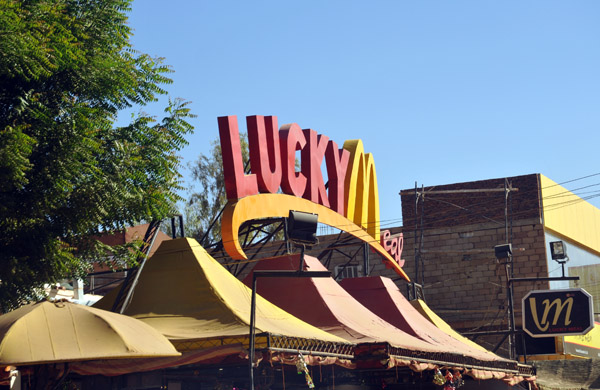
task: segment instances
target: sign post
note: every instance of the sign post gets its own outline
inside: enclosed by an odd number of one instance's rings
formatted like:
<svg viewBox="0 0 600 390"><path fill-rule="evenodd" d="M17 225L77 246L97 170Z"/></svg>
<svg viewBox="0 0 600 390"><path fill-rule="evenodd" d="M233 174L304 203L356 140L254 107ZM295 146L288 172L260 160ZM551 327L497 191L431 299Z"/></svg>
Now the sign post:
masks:
<svg viewBox="0 0 600 390"><path fill-rule="evenodd" d="M583 289L574 288L572 289L550 290L541 290L531 291L522 298L523 328L531 337L550 337L566 335L584 335L594 327L593 314L592 296Z"/></svg>

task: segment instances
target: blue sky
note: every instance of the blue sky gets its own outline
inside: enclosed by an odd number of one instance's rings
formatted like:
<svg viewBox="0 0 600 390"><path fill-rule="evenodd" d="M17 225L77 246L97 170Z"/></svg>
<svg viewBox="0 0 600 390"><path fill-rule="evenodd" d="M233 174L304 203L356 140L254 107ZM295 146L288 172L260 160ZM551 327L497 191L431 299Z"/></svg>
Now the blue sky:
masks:
<svg viewBox="0 0 600 390"><path fill-rule="evenodd" d="M294 122L330 137L340 145L347 139L362 139L366 150L374 155L378 177L382 224L399 225L401 218L399 190L423 186L537 173L541 173L560 183L600 172L598 149L600 142L600 3L596 1L301 1L182 1L135 0L129 21L135 32L132 42L137 50L161 57L175 70L169 94L192 102L195 131L182 155L185 165L209 150L210 142L218 137L217 116L237 115L242 125L246 115L276 115L280 124ZM566 184L569 189L592 185L581 196L596 196L589 201L600 208L600 175ZM161 105L145 107L144 111L160 116Z"/></svg>

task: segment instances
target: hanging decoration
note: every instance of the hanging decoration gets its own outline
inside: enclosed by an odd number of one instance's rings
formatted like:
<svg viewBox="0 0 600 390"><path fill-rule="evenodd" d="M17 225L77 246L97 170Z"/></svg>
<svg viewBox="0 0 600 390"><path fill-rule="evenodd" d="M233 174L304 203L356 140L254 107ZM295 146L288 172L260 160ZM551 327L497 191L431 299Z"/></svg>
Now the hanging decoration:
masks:
<svg viewBox="0 0 600 390"><path fill-rule="evenodd" d="M437 368L434 374L433 383L439 386L443 386L443 390L454 390L463 386L464 385L464 381L460 372L456 370L453 375L448 369L445 375Z"/></svg>
<svg viewBox="0 0 600 390"><path fill-rule="evenodd" d="M454 376L454 382L455 388L459 388L463 386L464 384L464 380L460 372L459 371L455 371Z"/></svg>
<svg viewBox="0 0 600 390"><path fill-rule="evenodd" d="M436 369L433 379L433 383L440 386L444 385L446 382L445 378L441 371L438 369Z"/></svg>
<svg viewBox="0 0 600 390"><path fill-rule="evenodd" d="M454 390L455 388L453 380L454 376L453 375L450 371L447 371L445 377L444 375L445 383L443 389L444 390Z"/></svg>
<svg viewBox="0 0 600 390"><path fill-rule="evenodd" d="M310 389L313 389L315 386L311 377L305 360L302 354L300 353L296 362L297 373L300 374L304 373L305 379L307 384Z"/></svg>

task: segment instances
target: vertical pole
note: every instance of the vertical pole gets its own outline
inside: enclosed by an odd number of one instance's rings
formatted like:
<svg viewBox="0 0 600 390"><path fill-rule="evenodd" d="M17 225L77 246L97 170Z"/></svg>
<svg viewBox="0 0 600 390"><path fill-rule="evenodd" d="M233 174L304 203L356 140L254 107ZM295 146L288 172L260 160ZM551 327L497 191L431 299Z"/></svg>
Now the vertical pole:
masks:
<svg viewBox="0 0 600 390"><path fill-rule="evenodd" d="M508 194L510 223L509 224L510 228L510 232L509 235L510 239L509 243L513 244L512 243L513 237L513 200L512 189L513 189L512 185L512 181L511 180L508 184L508 186L509 194ZM515 275L511 275L511 277L513 276ZM513 272L514 274L514 269Z"/></svg>
<svg viewBox="0 0 600 390"><path fill-rule="evenodd" d="M527 364L527 354L526 343L526 339L524 333L525 332L521 332L521 341L523 353L524 359L524 364Z"/></svg>
<svg viewBox="0 0 600 390"><path fill-rule="evenodd" d="M283 223L284 237L286 248L286 254L290 254L291 253L291 249L289 240L288 223L288 219L286 218L284 218Z"/></svg>
<svg viewBox="0 0 600 390"><path fill-rule="evenodd" d="M414 241L414 247L415 269L415 281L412 283L419 283L419 265L418 244L417 236L418 230L418 208L419 196L418 191L417 182L415 182L415 218Z"/></svg>
<svg viewBox="0 0 600 390"><path fill-rule="evenodd" d="M509 306L509 339L508 337L509 353L510 359L513 360L516 358L515 341L515 322L514 313L513 290L513 286L512 279L510 276L510 271L512 260L512 255L507 260L507 282Z"/></svg>
<svg viewBox="0 0 600 390"><path fill-rule="evenodd" d="M185 237L184 228L183 219L183 215L179 215L179 219L180 229L181 236L182 238Z"/></svg>
<svg viewBox="0 0 600 390"><path fill-rule="evenodd" d="M514 296L512 279L514 274L513 271L513 255L508 255L506 266L507 288L507 296L509 308L508 316L509 326L508 346L510 359L515 359L516 357L515 340L515 329L514 306ZM505 205L504 209L505 223L505 240L507 244L512 240L509 237L508 212L508 200L510 191L507 178L506 177L504 183Z"/></svg>
<svg viewBox="0 0 600 390"><path fill-rule="evenodd" d="M369 247L367 243L363 243L363 265L364 269L363 272L363 276L369 276L370 259L369 256Z"/></svg>
<svg viewBox="0 0 600 390"><path fill-rule="evenodd" d="M421 266L421 274L420 285L423 286L425 285L424 276L425 278L423 255L422 257L424 242L424 224L423 222L425 210L424 209L425 204L424 185L422 184L421 192L420 197L421 195L421 205L420 224L420 228L419 251L419 259Z"/></svg>
<svg viewBox="0 0 600 390"><path fill-rule="evenodd" d="M257 278L255 274L253 274L252 290L251 303L250 324L249 345L249 370L250 386L250 390L254 390L254 369L255 347L255 332L256 310L256 300Z"/></svg>
<svg viewBox="0 0 600 390"><path fill-rule="evenodd" d="M301 246L300 262L299 267L299 271L300 273L303 272L305 256L305 246L303 243Z"/></svg>
<svg viewBox="0 0 600 390"><path fill-rule="evenodd" d="M171 218L171 222L172 238L175 239L176 237L176 233L175 222L175 218L173 217Z"/></svg>
<svg viewBox="0 0 600 390"><path fill-rule="evenodd" d="M505 178L504 184L505 204L504 212L505 218L505 237L506 243L509 243L508 228L508 196L509 192L507 184L507 179Z"/></svg>

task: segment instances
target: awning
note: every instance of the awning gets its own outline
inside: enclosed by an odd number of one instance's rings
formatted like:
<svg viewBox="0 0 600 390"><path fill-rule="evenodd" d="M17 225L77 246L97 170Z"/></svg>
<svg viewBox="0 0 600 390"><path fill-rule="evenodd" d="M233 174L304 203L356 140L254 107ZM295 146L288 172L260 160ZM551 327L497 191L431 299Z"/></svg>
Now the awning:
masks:
<svg viewBox="0 0 600 390"><path fill-rule="evenodd" d="M417 299L417 300L410 301L410 304L425 318L438 328L452 337L466 344L472 345L473 347L480 348L484 348L457 332L447 323L441 318L422 300ZM536 381L536 369L530 365L518 364L518 375L511 379L505 379L506 382L512 385L519 382L521 378L528 381Z"/></svg>
<svg viewBox="0 0 600 390"><path fill-rule="evenodd" d="M194 239L182 238L163 242L141 271L130 302L124 313L150 325L164 335L181 351L202 349L220 345L241 343L247 346L250 320L251 290L237 279L205 251ZM265 348L277 351L302 351L330 356L352 357L352 344L341 338L325 332L289 314L261 297L257 295L256 310L256 349ZM118 287L95 305L102 308L111 308L117 294Z"/></svg>
<svg viewBox="0 0 600 390"><path fill-rule="evenodd" d="M518 375L511 369L512 373L508 375L498 375L498 373L487 372L490 368L503 369L516 362L501 357L489 351L455 331L429 308L425 302L420 300L409 302L391 279L379 276L370 277L348 278L341 280L340 285L362 304L379 316L393 325L404 330L409 334L437 345L445 345L454 349L457 353L487 362L483 367L471 367L470 375L482 379L488 378L504 379L512 383L516 383L535 374L532 367L524 365L517 365ZM428 314L428 317L423 316L416 306Z"/></svg>
<svg viewBox="0 0 600 390"><path fill-rule="evenodd" d="M0 366L18 366L105 359L171 357L180 355L166 338L150 326L127 316L68 302L44 302L30 304L0 316Z"/></svg>
<svg viewBox="0 0 600 390"><path fill-rule="evenodd" d="M405 365L418 370L420 366L428 369L436 365L496 371L501 378L518 374L517 362L505 359L484 351L455 343L444 343L450 339L446 336L444 341L435 339L441 337L438 330L416 332L405 324L398 328L385 321L363 306L331 278L304 278L290 279L265 278L258 281L257 290L263 296L292 314L328 332L360 344L357 350L372 353L377 349L369 347L377 344L385 346L391 365ZM297 270L299 266L299 255L288 255L269 259L264 259L257 263L254 270ZM319 260L313 257L305 256L305 269L311 271L321 271L326 270ZM245 278L245 283L249 284L252 279L252 273ZM410 332L422 335L424 339L416 337Z"/></svg>
<svg viewBox="0 0 600 390"><path fill-rule="evenodd" d="M479 348L484 349L482 347L471 340L463 336L457 332L447 323L434 312L429 307L424 300L417 299L417 300L410 301L410 304L425 318L438 328L451 336L456 339L475 348Z"/></svg>
<svg viewBox="0 0 600 390"><path fill-rule="evenodd" d="M331 278L264 278L257 281L257 290L263 297L297 317L327 332L353 342L389 342L395 346L405 348L412 351L422 351L437 352L441 350L433 345L408 334L379 318L353 298ZM247 285L251 284L253 272L257 270L297 270L299 266L299 255L287 255L261 260L244 280ZM325 267L315 257L305 256L305 271L326 271Z"/></svg>
<svg viewBox="0 0 600 390"><path fill-rule="evenodd" d="M488 351L484 348L453 331L452 333L448 333L436 326L417 311L399 290L395 283L389 278L378 276L371 277L347 278L342 280L340 284L346 291L371 311L393 325L404 330L409 334L437 345L447 345L459 353L472 356L484 360L507 360ZM444 323L450 329L449 325Z"/></svg>
<svg viewBox="0 0 600 390"><path fill-rule="evenodd" d="M230 344L200 350L184 352L181 356L149 359L100 360L85 362L79 362L69 365L70 371L82 375L95 375L114 376L137 372L151 371L171 367L193 364L217 364L227 357L234 355L246 356L244 348L241 344Z"/></svg>

